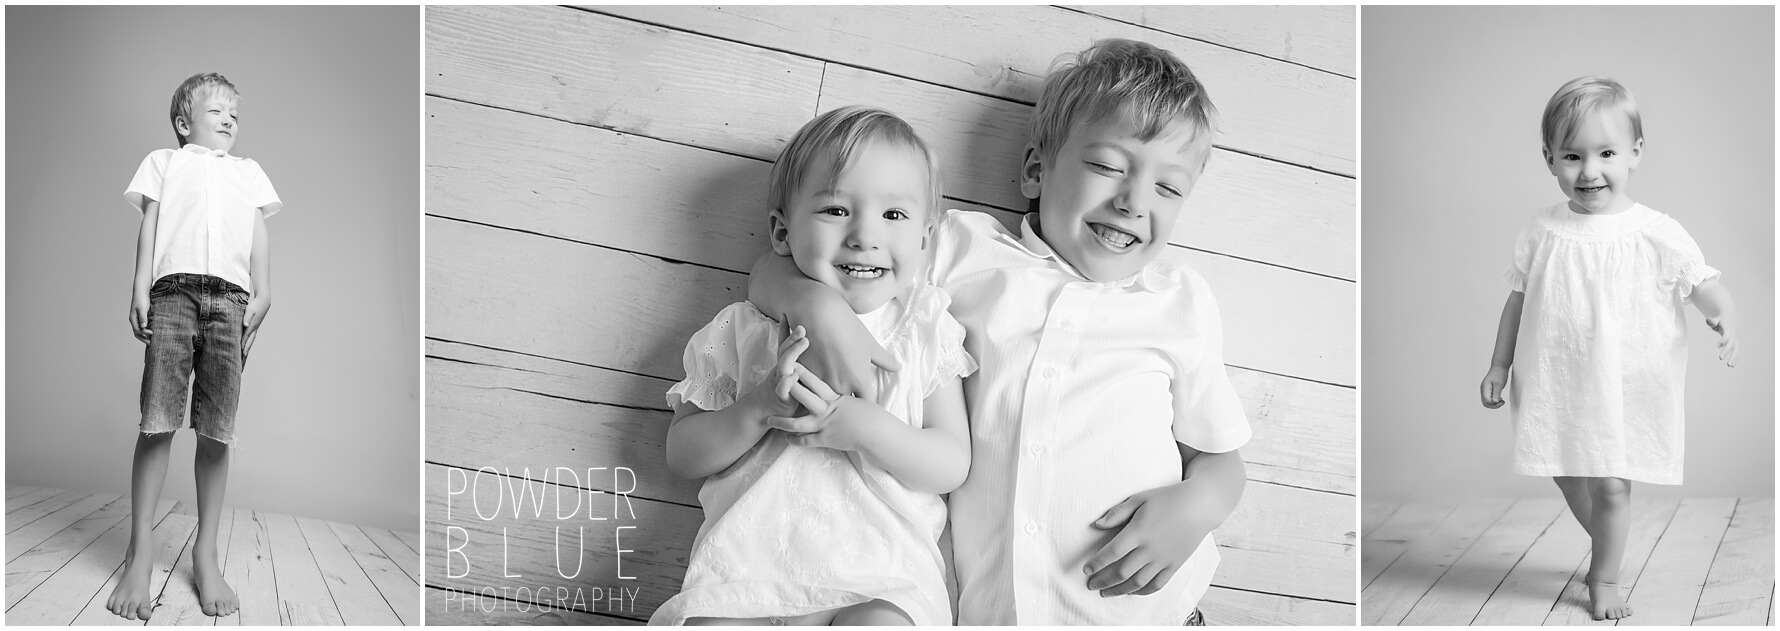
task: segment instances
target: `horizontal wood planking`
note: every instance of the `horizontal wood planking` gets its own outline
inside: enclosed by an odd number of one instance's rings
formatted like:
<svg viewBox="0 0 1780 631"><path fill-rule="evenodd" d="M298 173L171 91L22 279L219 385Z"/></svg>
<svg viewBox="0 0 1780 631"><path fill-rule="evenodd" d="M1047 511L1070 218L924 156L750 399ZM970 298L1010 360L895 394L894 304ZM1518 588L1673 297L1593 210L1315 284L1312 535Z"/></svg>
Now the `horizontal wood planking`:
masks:
<svg viewBox="0 0 1780 631"><path fill-rule="evenodd" d="M341 618L345 624L356 626L392 626L404 624L394 611L393 604L387 600L353 554L349 552L326 521L299 517L297 522L328 588ZM403 599L411 599L414 591L410 590Z"/></svg>
<svg viewBox="0 0 1780 631"><path fill-rule="evenodd" d="M1355 605L1351 604L1312 600L1230 589L1212 586L1201 600L1199 607L1208 626L1260 626L1264 625L1352 627L1355 623Z"/></svg>
<svg viewBox="0 0 1780 631"><path fill-rule="evenodd" d="M737 219L706 221L710 212L722 213L720 202L702 209L680 204L654 206L587 204L587 190L599 190L602 179L576 183L574 177L592 178L598 171L586 171L586 165L555 160L555 166L523 161L506 168L490 166L501 161L466 151L463 162L437 168L429 186L429 214L478 222L658 257L668 264L683 261L734 271L735 283L765 249L764 223ZM1217 293L1226 329L1226 359L1232 365L1330 383L1351 385L1355 379L1353 337L1356 294L1353 283L1181 248L1169 248L1163 256L1187 263L1204 276ZM651 290L667 279L644 273L629 285L615 284L610 289L624 294ZM436 269L429 263L428 296L435 296L434 284L456 282L449 269ZM428 153L449 151L449 129L440 127ZM718 177L731 182L746 181L763 172L759 165L743 165L753 171ZM432 120L448 124L446 111L471 107L451 103L436 110ZM574 150L572 127L552 144ZM722 273L714 269L696 272L725 283ZM569 245L538 238L539 243L560 251ZM714 198L732 190L714 189L699 194ZM431 241L429 231L429 261L440 259ZM547 174L516 177L517 181L502 176L527 172ZM429 310L429 336L438 320ZM513 153L516 160L545 151ZM548 290L531 301L562 294ZM460 259L456 250L447 250L448 260ZM637 202L646 204L647 194L640 191ZM540 191L552 189L550 202ZM636 162L637 155L626 155L624 161ZM668 351L677 363L678 348ZM480 319L464 322L480 328ZM579 170L587 176L564 176ZM1285 303L1303 307L1285 310ZM430 232L438 222L428 221Z"/></svg>
<svg viewBox="0 0 1780 631"><path fill-rule="evenodd" d="M496 602L492 600L455 600L447 607L445 601L448 591L437 589L426 589L428 626L641 626L643 622L630 619L583 613L564 609L540 610L536 605L514 602ZM453 597L462 598L467 595L454 593Z"/></svg>
<svg viewBox="0 0 1780 631"><path fill-rule="evenodd" d="M693 192L722 194L710 203L691 205L693 211L711 212L740 205L737 220L764 223L764 176L737 182L736 168L708 171L700 163L714 158L677 159L692 151L711 151L771 162L787 139L814 111L787 121L744 119L701 105L653 103L639 96L611 106L664 120L647 126L609 117L593 120L565 117L558 102L525 98L534 83L510 72L470 64L458 80L429 83L429 92L446 99L429 99L428 165L464 168L463 175L506 161L543 162L559 180L580 181L583 195L644 197L667 195L683 201L688 194L663 192L692 185ZM1354 278L1355 180L1219 150L1193 193L1172 242L1190 247L1346 279ZM948 195L1017 211L1028 205L1015 184L1031 115L1031 107L848 67L835 67L809 88L812 99L820 92L824 110L850 103L867 103L891 108L911 121L940 153ZM552 141L569 130L535 122L527 129L461 130L470 156L442 163L439 142L458 142L456 129L434 127L452 122L441 118L439 100L473 101L502 109L690 146L647 161L602 163L632 157L637 148L619 147L600 152L597 146L552 148L555 142L524 142L526 136L541 134ZM600 186L585 186L586 180L608 168L639 172L652 180L671 179L670 187L626 186L623 179L596 179ZM775 111L805 108L793 93L781 93ZM706 127L744 136L731 141L701 136ZM582 66L560 59L552 77L581 71ZM737 46L731 57L745 58L751 49ZM533 198L520 194L499 199L512 203ZM590 94L562 97L571 102L597 97ZM615 81L625 73L615 71L604 80ZM598 85L600 76L580 80Z"/></svg>
<svg viewBox="0 0 1780 631"><path fill-rule="evenodd" d="M473 593L492 587L508 599L528 599L513 591L522 585L552 593L557 589L637 587L635 610L641 618L679 590L687 554L702 517L701 509L632 497L624 511L598 522L583 513L571 513L571 519L557 520L554 489L518 479L491 476L480 481L488 492L504 486L509 493L528 483L542 504L525 503L515 517L515 505L483 506L481 514L458 498L448 513L444 493L428 494L427 520L430 536L440 537L447 554L428 566L426 581L430 586ZM1249 498L1217 534L1223 559L1214 584L1243 590L1342 601L1352 600L1352 545L1326 541L1331 534L1318 531L1320 524L1335 520L1345 508L1350 523L1352 502L1337 496L1268 485L1252 485ZM443 488L451 472L445 465L428 464L428 488ZM1257 521L1288 534L1253 536ZM582 546L584 567L574 566L573 549ZM627 550L621 568L614 550L620 544ZM557 566L558 545L570 554ZM617 534L616 526L635 525L636 529ZM636 577L636 582L617 580L620 575ZM442 604L429 600L428 611ZM632 616L621 610L614 615Z"/></svg>
<svg viewBox="0 0 1780 631"><path fill-rule="evenodd" d="M1150 43L1171 51L1187 63L1205 85L1223 120L1219 144L1284 161L1350 175L1354 173L1355 80L1163 32L1053 7L974 6L968 7L803 7L725 6L721 7L603 6L590 9L775 50L782 50L843 66L887 71L919 81L1031 104L1036 101L1045 74L1060 55L1076 52L1098 38L1122 37Z"/></svg>
<svg viewBox="0 0 1780 631"><path fill-rule="evenodd" d="M6 557L9 562L59 533L68 527L103 509L118 500L119 496L112 494L77 494L77 501L70 504L7 533L5 539Z"/></svg>
<svg viewBox="0 0 1780 631"><path fill-rule="evenodd" d="M571 474L585 476L587 468L627 466L637 470L638 495L685 504L694 504L699 482L680 478L667 470L662 456L669 413L660 395L680 376L648 376L434 340L428 342L429 460L473 468L500 466L519 476L528 466L536 477L565 462L587 463ZM1257 434L1243 450L1253 480L1347 494L1352 494L1351 460L1342 463L1341 454L1352 454L1351 433L1351 390L1235 369L1231 375ZM615 472L607 472L583 485L610 491Z"/></svg>
<svg viewBox="0 0 1780 631"><path fill-rule="evenodd" d="M1745 499L1739 501L1702 591L1693 624L1761 626L1768 623L1767 613L1772 606L1775 561L1774 504L1772 497L1757 500Z"/></svg>
<svg viewBox="0 0 1780 631"><path fill-rule="evenodd" d="M1456 504L1415 504L1402 507L1367 536L1361 554L1361 589L1368 586L1415 543L1435 530L1456 508Z"/></svg>
<svg viewBox="0 0 1780 631"><path fill-rule="evenodd" d="M48 498L10 512L6 516L6 532L10 534L36 522L42 518L57 512L86 498L86 494L69 491Z"/></svg>
<svg viewBox="0 0 1780 631"><path fill-rule="evenodd" d="M1069 8L1257 54L1300 64L1348 77L1355 77L1355 24L1357 12L1353 6L1227 6L1152 5L1137 6L1086 5Z"/></svg>
<svg viewBox="0 0 1780 631"><path fill-rule="evenodd" d="M437 6L427 9L427 92L432 94L645 135L668 134L679 141L746 155L775 155L793 132L816 113L816 98L822 70L821 62L559 7ZM694 103L698 116L670 115L684 112Z"/></svg>

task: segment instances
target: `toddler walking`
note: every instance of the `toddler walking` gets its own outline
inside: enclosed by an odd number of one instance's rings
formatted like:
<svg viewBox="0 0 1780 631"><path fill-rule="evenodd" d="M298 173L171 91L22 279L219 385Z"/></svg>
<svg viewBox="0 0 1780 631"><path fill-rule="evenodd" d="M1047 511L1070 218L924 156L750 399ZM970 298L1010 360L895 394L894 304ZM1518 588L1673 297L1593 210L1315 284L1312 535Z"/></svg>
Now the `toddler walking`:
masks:
<svg viewBox="0 0 1780 631"><path fill-rule="evenodd" d="M687 377L666 394L675 411L666 446L669 466L684 477L708 477L698 495L706 515L692 548L683 590L656 610L650 624L950 625L952 618L938 541L946 521L946 507L939 495L959 487L969 470L970 450L961 379L976 369L964 346L964 328L947 313L948 295L923 281L939 195L935 157L906 122L881 109L851 106L825 113L798 130L774 165L770 190L769 234L774 254L790 257L802 274L839 292L860 320L903 368L880 374L875 401L841 395L796 362L810 344L801 326L787 332L748 302L731 304L690 339L683 357Z"/></svg>
<svg viewBox="0 0 1780 631"><path fill-rule="evenodd" d="M1543 156L1568 201L1541 209L1521 232L1506 279L1512 289L1502 313L1491 367L1481 385L1482 405L1492 409L1503 406L1505 385L1514 419L1514 469L1519 474L1552 477L1592 542L1592 563L1586 579L1593 619L1619 619L1633 614L1616 588L1629 531L1631 482L1681 484L1686 356L1685 306L1691 302L1706 316L1707 325L1720 334L1719 357L1733 367L1737 357L1737 323L1732 298L1687 232L1673 218L1632 201L1626 192L1643 153L1641 118L1630 91L1608 78L1581 77L1563 85L1545 106L1542 125Z"/></svg>

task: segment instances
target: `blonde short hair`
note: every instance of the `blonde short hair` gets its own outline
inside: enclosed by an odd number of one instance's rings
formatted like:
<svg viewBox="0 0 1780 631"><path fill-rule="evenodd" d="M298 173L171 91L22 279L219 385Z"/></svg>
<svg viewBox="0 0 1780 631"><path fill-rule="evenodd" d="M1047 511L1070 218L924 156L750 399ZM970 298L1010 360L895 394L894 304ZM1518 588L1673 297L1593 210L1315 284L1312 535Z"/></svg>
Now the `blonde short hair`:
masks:
<svg viewBox="0 0 1780 631"><path fill-rule="evenodd" d="M1631 93L1624 86L1609 78L1585 75L1565 83L1550 99L1544 109L1541 127L1542 140L1548 150L1574 139L1577 127L1586 115L1609 110L1624 114L1630 122L1634 140L1643 140L1641 120L1637 105Z"/></svg>
<svg viewBox="0 0 1780 631"><path fill-rule="evenodd" d="M170 108L169 119L173 127L180 146L186 144L186 137L178 133L178 120L183 117L189 126L193 120L192 113L199 99L217 90L226 89L239 100L240 93L230 81L218 73L208 72L193 75L184 81L175 91Z"/></svg>
<svg viewBox="0 0 1780 631"><path fill-rule="evenodd" d="M1101 39L1082 52L1060 56L1045 79L1033 119L1032 141L1044 160L1053 160L1074 125L1094 122L1118 113L1138 129L1138 139L1150 141L1180 121L1188 124L1193 134L1193 146L1201 159L1209 156L1217 114L1206 90L1187 65L1170 52L1143 42L1117 38Z"/></svg>
<svg viewBox="0 0 1780 631"><path fill-rule="evenodd" d="M941 188L938 158L906 121L884 109L857 105L837 108L818 116L801 127L782 151L772 169L768 194L769 209L782 211L803 185L812 179L832 185L861 148L871 142L887 142L916 151L926 163L929 182L924 221L934 221L940 204Z"/></svg>

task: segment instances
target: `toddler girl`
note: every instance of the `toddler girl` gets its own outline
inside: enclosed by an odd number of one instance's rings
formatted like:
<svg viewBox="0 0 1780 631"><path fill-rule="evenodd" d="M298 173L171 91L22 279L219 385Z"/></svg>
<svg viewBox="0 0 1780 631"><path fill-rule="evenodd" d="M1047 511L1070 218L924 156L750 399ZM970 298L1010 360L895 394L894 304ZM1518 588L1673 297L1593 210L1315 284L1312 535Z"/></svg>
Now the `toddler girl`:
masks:
<svg viewBox="0 0 1780 631"><path fill-rule="evenodd" d="M1627 185L1642 155L1641 120L1631 94L1613 80L1585 76L1566 83L1546 104L1542 126L1544 159L1569 201L1542 209L1521 232L1507 277L1512 290L1502 313L1492 365L1481 385L1482 404L1493 409L1503 405L1502 388L1509 385L1514 419L1514 469L1519 474L1554 477L1572 511L1592 539L1592 563L1586 579L1593 619L1620 619L1632 614L1616 588L1628 533L1630 481L1680 485L1683 471L1683 398L1686 364L1685 304L1694 303L1721 337L1718 356L1732 366L1737 356L1736 317L1731 297L1692 239L1675 220L1627 198Z"/></svg>
<svg viewBox="0 0 1780 631"><path fill-rule="evenodd" d="M825 113L798 130L774 166L770 191L769 235L774 253L791 257L802 273L837 290L902 369L880 374L875 402L837 393L795 361L809 345L802 328L786 331L747 301L729 306L690 339L683 359L687 377L667 392L675 413L667 441L667 460L676 473L707 478L699 494L706 516L692 548L683 590L655 611L651 624L950 624L952 617L937 543L947 516L941 497L965 480L970 454L961 379L976 368L963 346L964 328L947 313L948 295L922 281L939 195L935 158L906 122L883 110L854 106Z"/></svg>

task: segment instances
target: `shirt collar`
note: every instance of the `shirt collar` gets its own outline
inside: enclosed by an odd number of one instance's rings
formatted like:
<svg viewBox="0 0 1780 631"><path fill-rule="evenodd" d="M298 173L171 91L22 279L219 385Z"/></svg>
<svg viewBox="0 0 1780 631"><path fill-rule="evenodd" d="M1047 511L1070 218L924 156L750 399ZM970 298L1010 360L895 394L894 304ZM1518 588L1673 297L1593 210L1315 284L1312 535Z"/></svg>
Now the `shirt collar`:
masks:
<svg viewBox="0 0 1780 631"><path fill-rule="evenodd" d="M1020 222L1021 230L1019 244L1038 258L1048 258L1053 260L1067 272L1085 281L1092 282L1054 251L1038 234L1034 224L1039 219L1036 211L1023 216ZM1107 287L1124 288L1135 284L1141 289L1154 293L1173 291L1179 289L1181 283L1159 270L1160 262L1151 262L1136 273L1123 279L1109 283L1097 283Z"/></svg>
<svg viewBox="0 0 1780 631"><path fill-rule="evenodd" d="M239 160L244 158L233 156L225 151L219 150L213 150L191 143L187 143L182 147L181 151L189 151L196 154L230 158Z"/></svg>

